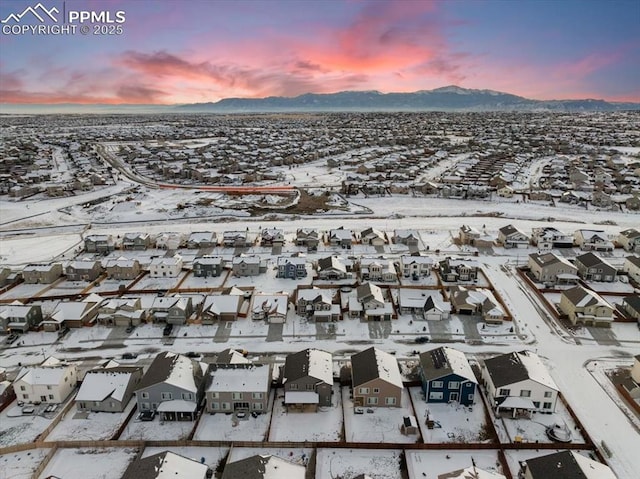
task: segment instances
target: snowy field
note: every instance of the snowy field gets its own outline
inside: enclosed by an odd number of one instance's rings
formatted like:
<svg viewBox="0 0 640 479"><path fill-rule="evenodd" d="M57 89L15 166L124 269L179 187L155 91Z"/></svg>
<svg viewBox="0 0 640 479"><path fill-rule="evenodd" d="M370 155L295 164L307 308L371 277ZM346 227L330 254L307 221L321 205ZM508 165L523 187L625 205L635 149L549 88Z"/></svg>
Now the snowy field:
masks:
<svg viewBox="0 0 640 479"><path fill-rule="evenodd" d="M137 453L136 449L120 448L82 448L80 449L59 449L40 475L38 479L46 479L51 477L68 478L78 477L78 471L82 471L82 479L120 479L129 464L135 457Z"/></svg>
<svg viewBox="0 0 640 479"><path fill-rule="evenodd" d="M274 442L283 441L298 442L296 441L335 442L342 440L343 419L342 402L339 385L334 383L333 388L332 407L320 407L316 413L287 412L286 408L282 405L284 398L284 390L278 390L279 393L274 405L269 440Z"/></svg>
<svg viewBox="0 0 640 479"><path fill-rule="evenodd" d="M470 443L491 442L491 435L488 429L483 403L479 401L471 407L466 407L454 402L450 403L428 403L424 400L421 388L417 387L409 388L420 430L425 443ZM427 417L437 422L437 427L429 430L425 422Z"/></svg>
<svg viewBox="0 0 640 479"><path fill-rule="evenodd" d="M406 451L406 455L407 467L410 479L438 478L440 476L458 470L471 467L474 461L478 468L485 469L492 472L501 472L502 470L495 451L485 450L461 451L445 451Z"/></svg>
<svg viewBox="0 0 640 479"><path fill-rule="evenodd" d="M270 394L267 410L268 412L261 414L254 418L251 414L247 414L247 418L239 419L232 414L219 413L213 414L203 413L200 418L198 426L194 436L194 440L215 440L238 441L254 441L259 442L268 440L268 430L271 419L274 396L273 389Z"/></svg>
<svg viewBox="0 0 640 479"><path fill-rule="evenodd" d="M31 479L34 472L50 451L47 449L33 449L31 450L0 455L0 479Z"/></svg>
<svg viewBox="0 0 640 479"><path fill-rule="evenodd" d="M162 421L160 416L156 416L153 421L141 421L137 418L133 418L128 422L119 439L154 440L182 440L188 437L195 425L193 421Z"/></svg>
<svg viewBox="0 0 640 479"><path fill-rule="evenodd" d="M87 413L79 412L75 406L71 408L59 423L47 437L47 441L66 440L106 440L113 439L118 429L125 421L128 415L136 405L135 399L131 399L124 412L120 413L100 412L91 412Z"/></svg>
<svg viewBox="0 0 640 479"><path fill-rule="evenodd" d="M352 479L361 474L365 474L374 479L396 479L401 477L400 459L401 451L395 450L320 449L317 453L316 462L316 479Z"/></svg>
<svg viewBox="0 0 640 479"><path fill-rule="evenodd" d="M18 406L16 400L0 413L0 445L1 447L32 442L36 440L52 422L54 415L49 415L45 417L36 413L32 414L22 414L22 407ZM37 406L38 412L41 406Z"/></svg>

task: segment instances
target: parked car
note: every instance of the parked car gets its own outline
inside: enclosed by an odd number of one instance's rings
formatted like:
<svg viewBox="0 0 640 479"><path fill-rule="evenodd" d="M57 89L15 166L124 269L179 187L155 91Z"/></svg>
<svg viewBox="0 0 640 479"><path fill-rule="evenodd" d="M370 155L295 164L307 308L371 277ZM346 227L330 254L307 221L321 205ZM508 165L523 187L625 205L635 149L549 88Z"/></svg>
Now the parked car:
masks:
<svg viewBox="0 0 640 479"><path fill-rule="evenodd" d="M354 410L354 414L364 414L364 408L362 407L355 407Z"/></svg>
<svg viewBox="0 0 640 479"><path fill-rule="evenodd" d="M11 335L7 336L6 341L7 344L10 344L14 342L18 339L18 335L14 334L9 334Z"/></svg>
<svg viewBox="0 0 640 479"><path fill-rule="evenodd" d="M136 328L132 325L130 325L126 328L125 332L128 334L132 332Z"/></svg>
<svg viewBox="0 0 640 479"><path fill-rule="evenodd" d="M154 411L144 411L139 414L139 417L140 421L152 421L157 413Z"/></svg>
<svg viewBox="0 0 640 479"><path fill-rule="evenodd" d="M190 358L199 358L201 355L199 353L192 351L190 351L185 354L185 355Z"/></svg>
<svg viewBox="0 0 640 479"><path fill-rule="evenodd" d="M420 344L422 344L426 343L430 341L429 337L424 336L420 336L415 338L415 343Z"/></svg>
<svg viewBox="0 0 640 479"><path fill-rule="evenodd" d="M173 324L168 324L164 327L163 332L163 336L170 336L172 332L173 328Z"/></svg>
<svg viewBox="0 0 640 479"><path fill-rule="evenodd" d="M123 354L122 355L122 359L136 359L138 355L136 354L138 353L125 353Z"/></svg>

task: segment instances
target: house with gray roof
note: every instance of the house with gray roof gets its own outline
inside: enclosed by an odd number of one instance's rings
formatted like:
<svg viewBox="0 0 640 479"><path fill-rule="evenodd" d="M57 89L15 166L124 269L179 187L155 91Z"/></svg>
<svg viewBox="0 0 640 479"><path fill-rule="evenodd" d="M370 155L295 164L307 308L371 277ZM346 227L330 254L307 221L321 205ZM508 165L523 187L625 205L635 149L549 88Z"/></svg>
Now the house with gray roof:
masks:
<svg viewBox="0 0 640 479"><path fill-rule="evenodd" d="M429 276L434 265L434 261L433 258L425 256L402 255L400 259L400 268L404 277L406 278L413 277L417 278L420 277L425 277Z"/></svg>
<svg viewBox="0 0 640 479"><path fill-rule="evenodd" d="M348 299L349 316L354 317L360 317L367 321L388 321L392 319L393 313L393 306L390 302L386 301L385 296L381 288L373 283L367 282L357 287L355 293L350 295Z"/></svg>
<svg viewBox="0 0 640 479"><path fill-rule="evenodd" d="M193 275L196 277L217 277L221 275L223 270L223 261L222 257L205 255L203 256L196 257L193 262Z"/></svg>
<svg viewBox="0 0 640 479"><path fill-rule="evenodd" d="M0 334L19 332L24 333L40 324L43 318L42 313L41 306L32 304L24 305L17 300L8 305L0 305Z"/></svg>
<svg viewBox="0 0 640 479"><path fill-rule="evenodd" d="M608 466L582 455L578 452L565 450L549 454L528 459L521 463L521 469L518 477L525 479L616 479L616 476Z"/></svg>
<svg viewBox="0 0 640 479"><path fill-rule="evenodd" d="M551 286L559 284L576 284L579 279L577 274L578 268L566 259L553 253L534 253L529 255L528 264L531 274L537 282Z"/></svg>
<svg viewBox="0 0 640 479"><path fill-rule="evenodd" d="M584 251L613 251L614 245L603 230L599 230L579 229L574 232L574 243Z"/></svg>
<svg viewBox="0 0 640 479"><path fill-rule="evenodd" d="M102 273L103 269L100 261L82 260L70 262L65 269L65 273L68 281L86 281L88 282L96 280Z"/></svg>
<svg viewBox="0 0 640 479"><path fill-rule="evenodd" d="M107 362L106 366L87 371L75 399L76 406L79 411L106 412L123 412L127 406L143 376L143 367L127 367Z"/></svg>
<svg viewBox="0 0 640 479"><path fill-rule="evenodd" d="M238 364L234 368L217 367L210 374L209 384L205 390L206 404L206 411L211 414L219 412L236 412L240 411L262 413L267 411L271 382L271 369L269 365Z"/></svg>
<svg viewBox="0 0 640 479"><path fill-rule="evenodd" d="M635 295L630 295L623 298L622 308L628 315L628 316L637 320L639 327L640 325L640 295L634 294Z"/></svg>
<svg viewBox="0 0 640 479"><path fill-rule="evenodd" d="M640 253L640 231L634 228L630 228L620 232L617 238L617 243L622 246L625 251L631 252Z"/></svg>
<svg viewBox="0 0 640 479"><path fill-rule="evenodd" d="M141 265L137 259L130 259L122 257L115 259L106 259L102 261L102 265L106 272L108 277L119 280L132 280L138 277L142 271Z"/></svg>
<svg viewBox="0 0 640 479"><path fill-rule="evenodd" d="M542 412L555 412L560 390L539 357L531 351L509 353L486 359L481 364L481 371L482 383L486 391L491 405L499 415L502 411L511 411L513 417L530 415L533 411Z"/></svg>
<svg viewBox="0 0 640 479"><path fill-rule="evenodd" d="M191 249L210 248L217 246L217 240L216 233L211 231L202 231L200 232L192 232L189 237L187 241L187 248Z"/></svg>
<svg viewBox="0 0 640 479"><path fill-rule="evenodd" d="M302 228L297 230L296 235L296 239L295 241L297 246L302 246L306 247L308 251L316 251L318 247L320 240L320 236L317 230L313 229Z"/></svg>
<svg viewBox="0 0 640 479"><path fill-rule="evenodd" d="M115 246L113 239L111 235L90 235L84 238L85 251L89 253L93 253L106 254L114 250Z"/></svg>
<svg viewBox="0 0 640 479"><path fill-rule="evenodd" d="M403 384L397 360L392 355L374 347L372 347L351 356L352 389L354 406L400 407L403 389Z"/></svg>
<svg viewBox="0 0 640 479"><path fill-rule="evenodd" d="M62 264L58 263L52 263L48 264L29 264L23 269L22 273L24 282L28 284L50 284L54 282L62 276L63 272Z"/></svg>
<svg viewBox="0 0 640 479"><path fill-rule="evenodd" d="M559 306L562 313L566 315L571 323L575 325L579 323L588 326L593 326L610 327L613 317L613 307L597 293L580 285L562 292Z"/></svg>
<svg viewBox="0 0 640 479"><path fill-rule="evenodd" d="M285 392L285 404L290 411L311 411L316 412L318 407L331 406L332 402L333 374L332 354L316 349L306 349L295 353L288 354L281 372L281 377Z"/></svg>
<svg viewBox="0 0 640 479"><path fill-rule="evenodd" d="M528 236L524 233L514 226L512 224L502 227L498 231L498 243L502 245L506 248L524 248L528 247L530 240Z"/></svg>
<svg viewBox="0 0 640 479"><path fill-rule="evenodd" d="M323 280L340 280L351 279L353 276L352 271L353 263L351 260L337 256L331 256L319 259L317 263L318 279Z"/></svg>
<svg viewBox="0 0 640 479"><path fill-rule="evenodd" d="M226 464L221 479L305 479L306 475L306 470L305 466L299 464L295 464L275 456L269 455L254 455L238 461L232 462Z"/></svg>
<svg viewBox="0 0 640 479"><path fill-rule="evenodd" d="M174 453L169 451L165 451L150 456L134 459L129 465L125 471L121 479L165 479L169 478L176 479L206 479L210 477L208 466L200 462Z"/></svg>
<svg viewBox="0 0 640 479"><path fill-rule="evenodd" d="M577 268L579 276L586 281L613 282L616 280L617 273L617 269L607 261L592 252L589 252L578 256L573 260Z"/></svg>
<svg viewBox="0 0 640 479"><path fill-rule="evenodd" d="M217 294L206 296L202 308L200 316L203 324L212 324L221 321L233 321L237 320L242 306L245 301L244 295L232 294Z"/></svg>
<svg viewBox="0 0 640 479"><path fill-rule="evenodd" d="M299 288L297 291L296 302L296 311L298 315L312 319L317 322L336 321L340 319L341 313L339 304L333 304L332 297L329 291L325 289L313 288L307 288L303 289Z"/></svg>
<svg viewBox="0 0 640 479"><path fill-rule="evenodd" d="M630 279L631 279L640 285L640 256L631 255L631 256L626 257L623 266L623 271L627 273Z"/></svg>
<svg viewBox="0 0 640 479"><path fill-rule="evenodd" d="M328 236L328 241L331 246L339 246L347 249L351 249L353 238L353 232L343 227L338 227L340 228L330 230Z"/></svg>
<svg viewBox="0 0 640 479"><path fill-rule="evenodd" d="M440 292L436 290L432 290L405 288L400 288L398 298L398 306L401 314L412 314L427 320L440 320L449 318L451 310L451 304L444 301Z"/></svg>
<svg viewBox="0 0 640 479"><path fill-rule="evenodd" d="M251 276L256 276L266 271L266 266L258 256L235 256L232 261L232 267L233 275L238 277Z"/></svg>
<svg viewBox="0 0 640 479"><path fill-rule="evenodd" d="M138 410L142 412L153 411L158 412L164 420L194 420L197 413L197 408L203 399L208 367L206 363L200 362L182 355L170 352L162 352L156 356L135 390Z"/></svg>
<svg viewBox="0 0 640 479"><path fill-rule="evenodd" d="M477 381L465 354L452 348L446 347L440 347L420 354L419 374L426 402L443 403L456 402L468 406L474 404L476 395Z"/></svg>
<svg viewBox="0 0 640 479"><path fill-rule="evenodd" d="M151 237L148 233L134 232L130 233L124 233L122 240L122 250L139 251L143 251L151 247L153 243Z"/></svg>

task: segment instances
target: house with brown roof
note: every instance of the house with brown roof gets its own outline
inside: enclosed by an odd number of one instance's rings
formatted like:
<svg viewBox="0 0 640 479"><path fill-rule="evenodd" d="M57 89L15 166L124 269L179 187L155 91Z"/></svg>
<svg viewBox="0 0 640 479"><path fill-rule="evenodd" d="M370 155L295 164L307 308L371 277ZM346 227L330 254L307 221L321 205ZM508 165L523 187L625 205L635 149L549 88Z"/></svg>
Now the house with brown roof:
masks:
<svg viewBox="0 0 640 479"><path fill-rule="evenodd" d="M402 379L397 361L394 356L379 349L372 347L351 356L352 389L354 406L400 407L403 388Z"/></svg>
<svg viewBox="0 0 640 479"><path fill-rule="evenodd" d="M588 326L597 326L610 327L613 317L613 307L597 293L582 286L577 286L562 292L560 303L560 309L569 319L574 326L579 323Z"/></svg>
<svg viewBox="0 0 640 479"><path fill-rule="evenodd" d="M574 261L578 271L579 276L586 281L613 282L616 280L617 273L617 269L607 261L592 252L590 252L577 256Z"/></svg>

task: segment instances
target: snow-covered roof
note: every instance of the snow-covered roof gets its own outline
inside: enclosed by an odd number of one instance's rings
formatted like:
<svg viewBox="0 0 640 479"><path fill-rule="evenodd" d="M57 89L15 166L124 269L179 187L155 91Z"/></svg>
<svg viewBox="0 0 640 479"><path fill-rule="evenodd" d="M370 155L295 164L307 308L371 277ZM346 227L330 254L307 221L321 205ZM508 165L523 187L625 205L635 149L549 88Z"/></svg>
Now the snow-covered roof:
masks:
<svg viewBox="0 0 640 479"><path fill-rule="evenodd" d="M443 346L420 354L420 365L424 375L427 380L432 380L441 378L450 374L454 374L473 382L476 382L475 376L467 359L464 353L455 349Z"/></svg>
<svg viewBox="0 0 640 479"><path fill-rule="evenodd" d="M275 456L265 455L256 455L244 459L226 464L222 477L224 479L304 479L306 475L306 468L298 464L294 464Z"/></svg>
<svg viewBox="0 0 640 479"><path fill-rule="evenodd" d="M399 388L403 387L402 379L396 358L390 354L374 347L372 347L351 356L353 385L356 387L378 378Z"/></svg>
<svg viewBox="0 0 640 479"><path fill-rule="evenodd" d="M197 406L196 402L179 399L163 401L158 405L157 410L159 412L187 412L191 413L196 411Z"/></svg>
<svg viewBox="0 0 640 479"><path fill-rule="evenodd" d="M160 453L137 460L131 463L122 477L122 479L205 479L207 476L208 466L199 462L179 455L169 451L165 451Z"/></svg>
<svg viewBox="0 0 640 479"><path fill-rule="evenodd" d="M253 298L252 311L257 313L266 312L269 314L276 314L286 316L288 307L288 296L285 294L256 294Z"/></svg>
<svg viewBox="0 0 640 479"><path fill-rule="evenodd" d="M76 369L76 365L65 365L63 366L39 366L23 368L17 376L15 381L21 381L33 385L58 385L62 383L64 378L70 370Z"/></svg>
<svg viewBox="0 0 640 479"><path fill-rule="evenodd" d="M487 470L478 468L474 466L471 466L466 468L451 472L439 475L437 479L505 479L505 476L496 472L488 471Z"/></svg>
<svg viewBox="0 0 640 479"><path fill-rule="evenodd" d="M87 372L76 397L76 401L103 401L107 398L110 397L118 401L122 401L129 385L136 371L136 368L116 368L99 369Z"/></svg>
<svg viewBox="0 0 640 479"><path fill-rule="evenodd" d="M309 376L328 384L333 384L333 377L332 356L330 353L316 349L308 349L288 355L286 359L283 374L283 383Z"/></svg>
<svg viewBox="0 0 640 479"><path fill-rule="evenodd" d="M267 365L256 365L246 368L229 368L231 369L220 368L216 370L211 374L212 378L211 382L206 392L258 392L267 391L271 380L270 369Z"/></svg>

